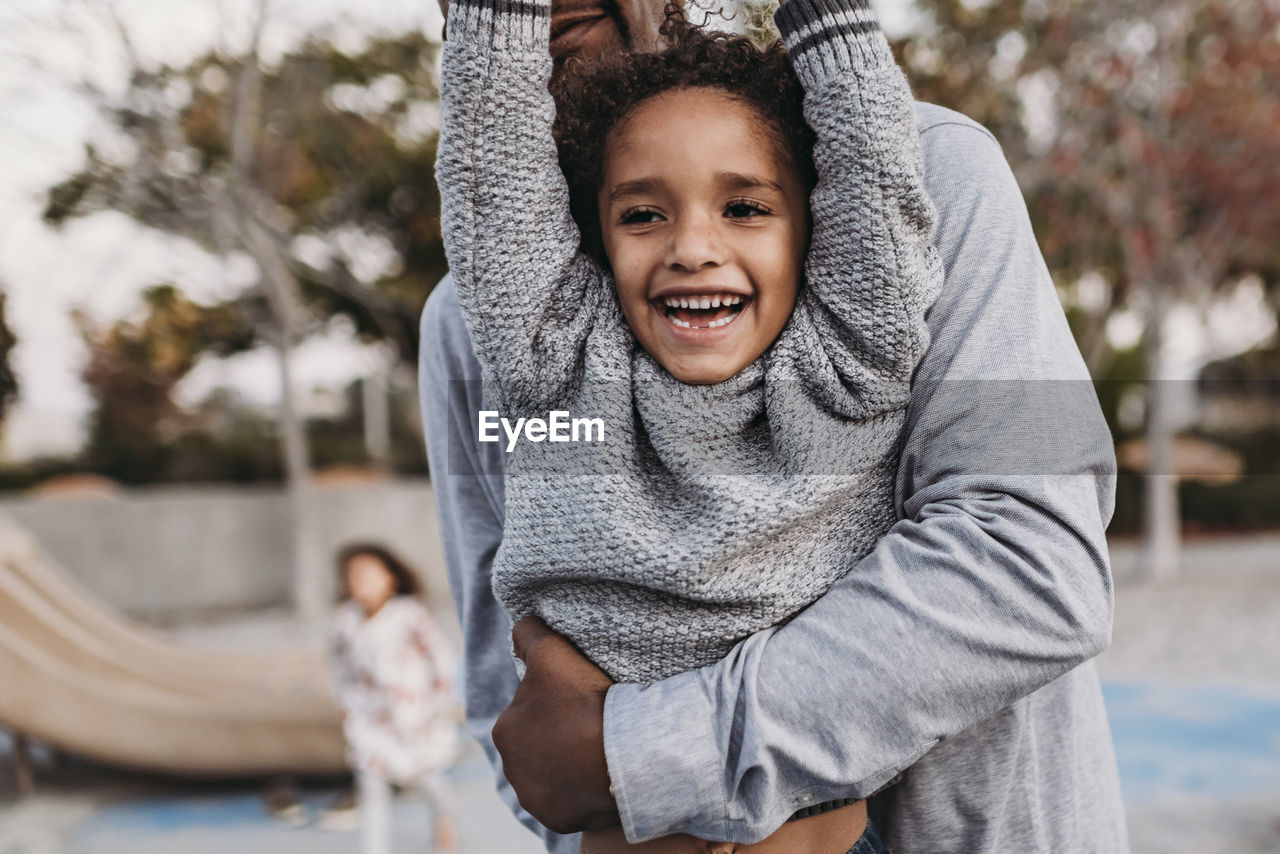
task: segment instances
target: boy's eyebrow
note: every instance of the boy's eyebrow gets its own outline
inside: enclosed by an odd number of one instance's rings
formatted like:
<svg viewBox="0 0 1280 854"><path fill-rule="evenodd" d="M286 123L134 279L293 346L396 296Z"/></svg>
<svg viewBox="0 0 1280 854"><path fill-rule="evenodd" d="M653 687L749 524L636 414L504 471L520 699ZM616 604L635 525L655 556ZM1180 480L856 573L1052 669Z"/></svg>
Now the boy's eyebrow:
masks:
<svg viewBox="0 0 1280 854"><path fill-rule="evenodd" d="M635 180L623 182L614 187L608 196L611 202L626 196L650 194L656 192L662 183L659 179L651 178L644 178Z"/></svg>
<svg viewBox="0 0 1280 854"><path fill-rule="evenodd" d="M768 188L780 193L784 193L783 187L778 183L772 180L730 172L721 172L716 175L717 181L731 188L738 189Z"/></svg>
<svg viewBox="0 0 1280 854"><path fill-rule="evenodd" d="M761 188L770 189L780 194L784 194L784 189L778 182L768 179L745 175L734 172L718 172L715 176L716 182L728 188L737 190ZM652 194L658 192L666 184L659 178L642 178L620 183L609 192L609 201L613 202L628 196Z"/></svg>

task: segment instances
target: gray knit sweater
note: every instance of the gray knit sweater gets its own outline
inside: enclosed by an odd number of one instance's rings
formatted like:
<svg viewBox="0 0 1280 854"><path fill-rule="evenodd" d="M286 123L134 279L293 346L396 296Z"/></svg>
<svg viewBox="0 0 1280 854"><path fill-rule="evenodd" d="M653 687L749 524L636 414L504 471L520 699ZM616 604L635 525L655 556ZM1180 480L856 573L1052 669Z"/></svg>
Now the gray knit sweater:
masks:
<svg viewBox="0 0 1280 854"><path fill-rule="evenodd" d="M912 372L929 341L923 315L942 285L943 265L929 241L935 216L926 193L912 95L865 0L788 0L774 16L806 95L805 116L817 135L814 157L820 180L810 199L814 225L799 296L790 320L773 346L754 363L721 384L697 386L679 383L638 346L622 316L609 274L582 253L551 131L555 106L548 92L550 0L453 0L443 62L443 121L437 164L446 252L494 408L509 420L561 410L604 422L604 442L586 443L520 442L507 457L504 537L492 567L495 596L514 620L536 613L618 682L650 682L722 659L740 639L796 615L857 564L895 520L893 481Z"/></svg>

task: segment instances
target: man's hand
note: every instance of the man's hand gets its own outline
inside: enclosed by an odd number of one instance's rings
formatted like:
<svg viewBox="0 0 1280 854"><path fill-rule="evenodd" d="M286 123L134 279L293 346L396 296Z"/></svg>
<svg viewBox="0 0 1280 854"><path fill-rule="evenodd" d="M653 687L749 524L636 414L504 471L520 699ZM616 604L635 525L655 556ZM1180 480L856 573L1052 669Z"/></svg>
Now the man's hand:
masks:
<svg viewBox="0 0 1280 854"><path fill-rule="evenodd" d="M526 666L526 673L507 708L498 717L492 731L493 742L502 759L503 772L513 788L521 806L548 829L561 834L602 829L620 824L616 802L608 790L610 785L604 753L603 718L605 696L613 681L566 639L550 629L539 617L531 616L518 621L513 630L514 650Z"/></svg>
<svg viewBox="0 0 1280 854"><path fill-rule="evenodd" d="M664 0L618 0L617 7L620 19L623 38L632 51L648 51L656 49L659 42L659 28L665 19Z"/></svg>

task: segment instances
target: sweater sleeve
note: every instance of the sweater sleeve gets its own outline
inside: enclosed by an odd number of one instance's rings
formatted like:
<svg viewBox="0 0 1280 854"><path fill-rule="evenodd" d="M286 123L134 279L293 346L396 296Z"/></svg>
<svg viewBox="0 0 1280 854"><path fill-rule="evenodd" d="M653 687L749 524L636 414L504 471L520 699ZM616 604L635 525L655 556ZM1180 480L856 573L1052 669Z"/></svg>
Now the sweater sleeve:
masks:
<svg viewBox="0 0 1280 854"><path fill-rule="evenodd" d="M940 291L944 273L938 253L930 243L936 213L924 189L923 159L910 88L895 60L867 0L787 0L774 16L796 73L805 90L804 115L816 135L813 158L819 178L810 199L813 227L805 268L805 285L795 310L818 337L807 358L815 360L806 374L817 383L825 398L846 417L863 418L906 407L911 375L930 339L923 315Z"/></svg>
<svg viewBox="0 0 1280 854"><path fill-rule="evenodd" d="M442 124L435 171L442 201L442 230L449 267L457 287L460 305L484 371L504 405L538 407L557 399L580 363L582 347L602 298L608 295L603 270L579 250L580 236L570 212L569 195L552 135L555 107L547 86L553 64L549 52L550 0L456 0L451 6L441 74Z"/></svg>

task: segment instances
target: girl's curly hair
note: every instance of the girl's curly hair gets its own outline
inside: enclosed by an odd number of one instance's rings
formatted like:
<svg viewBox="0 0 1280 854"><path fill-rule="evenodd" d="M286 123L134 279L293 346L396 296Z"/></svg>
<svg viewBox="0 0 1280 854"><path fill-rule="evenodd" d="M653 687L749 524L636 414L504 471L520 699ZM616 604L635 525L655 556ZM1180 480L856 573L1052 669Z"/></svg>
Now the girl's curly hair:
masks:
<svg viewBox="0 0 1280 854"><path fill-rule="evenodd" d="M762 50L747 37L704 29L688 21L679 5L667 1L664 21L660 29L661 46L653 52L615 52L589 61L571 56L550 86L557 110L553 131L558 148L560 165L570 190L571 211L581 233L582 250L608 270L599 223L597 196L602 179L607 137L643 102L667 91L705 87L719 89L754 109L762 121L764 130L809 191L817 179L812 159L814 133L802 117L803 91L781 42L776 40Z"/></svg>

